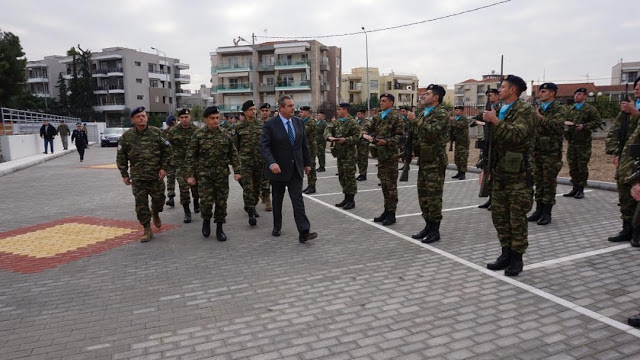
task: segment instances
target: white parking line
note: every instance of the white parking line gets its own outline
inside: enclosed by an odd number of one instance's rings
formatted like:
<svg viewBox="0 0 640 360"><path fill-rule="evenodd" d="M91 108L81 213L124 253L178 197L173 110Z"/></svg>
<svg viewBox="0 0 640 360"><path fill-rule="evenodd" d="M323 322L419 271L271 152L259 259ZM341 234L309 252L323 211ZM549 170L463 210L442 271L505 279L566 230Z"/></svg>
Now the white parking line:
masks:
<svg viewBox="0 0 640 360"><path fill-rule="evenodd" d="M504 275L502 272L494 272L440 249L427 244L422 243L396 231L382 225L366 219L347 211L310 196L304 195L307 198L342 214L350 217L416 245L434 253L438 254L465 266L501 281L512 285L572 310L598 321L630 334L640 339L640 330L634 328L626 324L622 323L552 294Z"/></svg>
<svg viewBox="0 0 640 360"><path fill-rule="evenodd" d="M524 266L524 269L527 270L550 266L560 263L602 254L624 249L632 247L628 243L615 246L607 247L602 249L590 251L582 253L567 256L545 261Z"/></svg>
<svg viewBox="0 0 640 360"><path fill-rule="evenodd" d="M334 193L324 193L311 195L309 196L317 197L322 196L337 195L344 194L341 192L336 192ZM446 181L445 184L454 183L460 183L470 181L477 181L477 178L475 179L458 180L454 181ZM377 191L381 191L383 189L379 188L374 189L358 190L358 193L363 192ZM399 189L404 188L413 188L417 186L418 185L408 185L404 186L400 186L396 187ZM334 177L338 177L336 176L331 176Z"/></svg>

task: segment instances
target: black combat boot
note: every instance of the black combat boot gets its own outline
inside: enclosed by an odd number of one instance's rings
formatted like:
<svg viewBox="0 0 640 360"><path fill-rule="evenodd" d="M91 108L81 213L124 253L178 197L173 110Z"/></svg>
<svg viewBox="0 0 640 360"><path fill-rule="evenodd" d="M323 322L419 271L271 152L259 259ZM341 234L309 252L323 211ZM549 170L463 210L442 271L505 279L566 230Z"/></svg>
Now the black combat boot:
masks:
<svg viewBox="0 0 640 360"><path fill-rule="evenodd" d="M460 174L458 178L458 180L465 180L466 178L466 173L464 172L460 172Z"/></svg>
<svg viewBox="0 0 640 360"><path fill-rule="evenodd" d="M176 196L169 196L167 202L166 200L166 205L169 206L173 207L175 206L174 197Z"/></svg>
<svg viewBox="0 0 640 360"><path fill-rule="evenodd" d="M382 225L387 226L395 223L396 221L395 212L389 211L387 212L387 216L382 223Z"/></svg>
<svg viewBox="0 0 640 360"><path fill-rule="evenodd" d="M538 221L541 218L544 205L542 202L537 202L536 205L536 210L526 219L530 222Z"/></svg>
<svg viewBox="0 0 640 360"><path fill-rule="evenodd" d="M208 238L210 235L210 224L211 220L209 219L203 219L202 230L202 235L206 238Z"/></svg>
<svg viewBox="0 0 640 360"><path fill-rule="evenodd" d="M523 265L522 254L519 253L515 251L511 250L511 258L509 266L505 269L505 275L508 276L517 276L523 269Z"/></svg>
<svg viewBox="0 0 640 360"><path fill-rule="evenodd" d="M336 207L344 207L346 205L347 201L347 196L349 195L345 194L344 197L344 199L339 203L335 204Z"/></svg>
<svg viewBox="0 0 640 360"><path fill-rule="evenodd" d="M194 204L194 213L198 213L200 212L199 197L195 197L193 198Z"/></svg>
<svg viewBox="0 0 640 360"><path fill-rule="evenodd" d="M430 222L429 225L429 230L427 235L422 241L422 243L429 244L427 243L432 243L440 240L440 234L439 232L440 222Z"/></svg>
<svg viewBox="0 0 640 360"><path fill-rule="evenodd" d="M613 242L623 242L630 241L632 238L633 233L633 229L630 221L623 221L623 228L619 233L612 237L608 237L608 241Z"/></svg>
<svg viewBox="0 0 640 360"><path fill-rule="evenodd" d="M580 199L584 198L584 187L578 187L577 193L575 194L574 198L576 199Z"/></svg>
<svg viewBox="0 0 640 360"><path fill-rule="evenodd" d="M219 222L217 223L216 224L217 228L216 233L216 237L218 241L223 242L227 240L227 237L223 230L223 223Z"/></svg>
<svg viewBox="0 0 640 360"><path fill-rule="evenodd" d="M191 221L191 214L189 206L189 204L183 204L184 213L184 215L185 213L183 222L186 223L190 223Z"/></svg>
<svg viewBox="0 0 640 360"><path fill-rule="evenodd" d="M251 226L255 226L257 223L256 215L255 211L249 211L248 214L249 219L248 221L250 225Z"/></svg>
<svg viewBox="0 0 640 360"><path fill-rule="evenodd" d="M510 247L502 247L502 252L495 262L486 264L487 269L495 271L496 270L502 270L506 269L509 265L511 260L511 251Z"/></svg>
<svg viewBox="0 0 640 360"><path fill-rule="evenodd" d="M308 191L310 186L308 186L302 190L303 195L304 194L307 194L307 190Z"/></svg>
<svg viewBox="0 0 640 360"><path fill-rule="evenodd" d="M358 181L366 181L367 179L366 175L360 175L355 179Z"/></svg>
<svg viewBox="0 0 640 360"><path fill-rule="evenodd" d="M426 237L429 231L430 226L430 222L426 220L426 224L424 228L419 232L410 236L414 239L416 239L421 240Z"/></svg>
<svg viewBox="0 0 640 360"><path fill-rule="evenodd" d="M261 217L259 215L259 212L258 214L256 209L255 211L255 207L253 211L253 212L256 218L257 218Z"/></svg>
<svg viewBox="0 0 640 360"><path fill-rule="evenodd" d="M633 233L631 241L631 246L636 247L640 247L640 226L637 226L633 229Z"/></svg>
<svg viewBox="0 0 640 360"><path fill-rule="evenodd" d="M354 194L346 194L346 201L344 207L343 205L343 209L348 210L355 208L355 205Z"/></svg>
<svg viewBox="0 0 640 360"><path fill-rule="evenodd" d="M562 195L564 197L573 197L577 194L578 190L578 186L574 185L571 191Z"/></svg>
<svg viewBox="0 0 640 360"><path fill-rule="evenodd" d="M373 219L374 222L383 222L386 218L389 212L385 209L383 213L380 216Z"/></svg>
<svg viewBox="0 0 640 360"><path fill-rule="evenodd" d="M316 172L324 172L326 171L325 167L318 167L316 170Z"/></svg>
<svg viewBox="0 0 640 360"><path fill-rule="evenodd" d="M456 175L455 175L450 178L456 179L460 177L462 173L463 172L458 171Z"/></svg>
<svg viewBox="0 0 640 360"><path fill-rule="evenodd" d="M543 208L542 213L539 220L537 222L538 225L548 225L551 221L551 212L553 205L551 204L543 204Z"/></svg>
<svg viewBox="0 0 640 360"><path fill-rule="evenodd" d="M489 200L485 203L481 205L478 206L478 208L485 208L485 209L490 207L491 205L491 198L489 198Z"/></svg>

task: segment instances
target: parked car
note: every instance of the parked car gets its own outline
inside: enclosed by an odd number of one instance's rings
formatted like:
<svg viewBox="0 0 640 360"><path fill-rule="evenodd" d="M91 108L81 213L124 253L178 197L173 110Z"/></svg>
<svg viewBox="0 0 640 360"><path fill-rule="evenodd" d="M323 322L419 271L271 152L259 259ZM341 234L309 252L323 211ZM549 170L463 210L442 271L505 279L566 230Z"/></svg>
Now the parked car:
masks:
<svg viewBox="0 0 640 360"><path fill-rule="evenodd" d="M101 147L105 147L111 145L115 146L126 129L117 127L119 128L106 128L103 133L99 134L102 136L100 137L101 143Z"/></svg>

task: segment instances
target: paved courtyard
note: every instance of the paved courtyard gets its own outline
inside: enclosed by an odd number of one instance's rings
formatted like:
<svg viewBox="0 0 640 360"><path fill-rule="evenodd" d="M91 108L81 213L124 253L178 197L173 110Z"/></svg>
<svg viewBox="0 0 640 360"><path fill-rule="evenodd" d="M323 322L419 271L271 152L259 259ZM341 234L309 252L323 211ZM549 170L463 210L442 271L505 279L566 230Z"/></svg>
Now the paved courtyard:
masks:
<svg viewBox="0 0 640 360"><path fill-rule="evenodd" d="M360 183L354 211L344 211L332 205L342 199L334 161L327 153L327 172L319 174L317 195L305 197L307 212L319 239L299 244L289 201L285 199L283 235L277 238L270 236L272 217L259 206L258 226L250 227L242 207L241 187L232 180L225 243L201 237L199 216L190 224L182 224L182 208L166 208L161 216L165 225L149 244L137 243L142 228L136 224L131 189L123 185L114 166L116 149L93 147L88 150L82 165L74 153L0 178L3 202L0 211L0 359L200 359L640 359L640 331L626 326L626 318L640 311L640 270L638 249L605 241L620 227L616 193L591 189L581 201L558 196L552 223L547 226L530 225L525 271L514 279L485 269L485 263L495 259L500 250L488 211L476 207L485 199L478 199L477 175L469 174L466 181L450 179L454 172L447 171L441 241L429 246L411 240L410 235L424 227L417 200L416 171L411 171L409 183L399 183L398 223L386 228L370 221L382 211L382 196L375 173L375 160L370 161L368 180ZM559 195L570 188L558 186Z"/></svg>

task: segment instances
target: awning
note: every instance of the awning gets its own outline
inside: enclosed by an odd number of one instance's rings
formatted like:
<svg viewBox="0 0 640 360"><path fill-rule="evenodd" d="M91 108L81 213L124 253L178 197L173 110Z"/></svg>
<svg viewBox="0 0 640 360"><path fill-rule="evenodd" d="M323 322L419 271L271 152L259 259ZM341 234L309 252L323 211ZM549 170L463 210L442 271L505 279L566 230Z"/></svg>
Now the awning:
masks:
<svg viewBox="0 0 640 360"><path fill-rule="evenodd" d="M306 51L306 47L302 46L298 47L293 47L279 48L275 49L275 54L290 54L303 53Z"/></svg>

